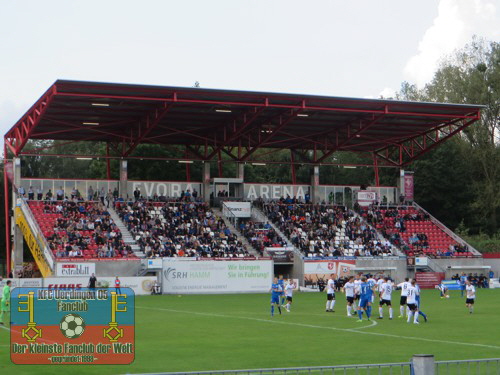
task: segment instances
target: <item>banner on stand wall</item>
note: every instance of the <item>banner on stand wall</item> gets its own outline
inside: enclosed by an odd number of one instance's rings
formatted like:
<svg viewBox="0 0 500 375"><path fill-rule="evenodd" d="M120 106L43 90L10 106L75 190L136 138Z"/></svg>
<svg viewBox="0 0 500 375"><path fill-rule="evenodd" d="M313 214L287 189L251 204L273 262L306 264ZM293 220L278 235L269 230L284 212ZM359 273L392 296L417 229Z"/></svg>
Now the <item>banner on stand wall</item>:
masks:
<svg viewBox="0 0 500 375"><path fill-rule="evenodd" d="M163 293L170 294L195 294L214 293L218 294L229 293L264 293L269 291L273 276L273 263L271 260L241 261L236 260L228 261L221 260L217 261L199 260L201 261L179 261L173 262L164 260L162 275L162 284Z"/></svg>
<svg viewBox="0 0 500 375"><path fill-rule="evenodd" d="M356 266L356 260L352 259L345 259L341 260L304 260L304 285L315 285L319 280L323 280L326 283L331 274L335 274L339 277L343 277L351 275L353 270Z"/></svg>

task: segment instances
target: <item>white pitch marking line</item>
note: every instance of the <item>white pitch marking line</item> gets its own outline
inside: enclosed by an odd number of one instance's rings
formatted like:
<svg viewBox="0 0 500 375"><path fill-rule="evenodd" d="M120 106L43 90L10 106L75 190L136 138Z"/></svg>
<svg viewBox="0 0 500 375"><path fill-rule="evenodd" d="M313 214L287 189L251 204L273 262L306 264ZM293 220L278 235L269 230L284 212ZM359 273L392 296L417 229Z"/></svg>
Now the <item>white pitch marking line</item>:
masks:
<svg viewBox="0 0 500 375"><path fill-rule="evenodd" d="M379 333L367 331L359 331L360 328L347 329L341 328L321 326L299 323L288 322L275 320L271 320L240 316L236 316L198 312L169 309L155 308L138 306L135 308L163 311L167 311L177 313L192 314L197 315L218 317L225 318L231 318L248 320L287 325L292 325L320 329L327 329L331 330L349 332L353 333L395 338L438 343L450 344L466 346L472 346L495 349L500 349L500 346L472 343L430 339L418 337L397 335L393 334Z"/></svg>
<svg viewBox="0 0 500 375"><path fill-rule="evenodd" d="M369 328L373 327L377 325L377 322L374 320L370 320L371 324L366 326L363 326L358 328L354 328L351 330L357 330Z"/></svg>

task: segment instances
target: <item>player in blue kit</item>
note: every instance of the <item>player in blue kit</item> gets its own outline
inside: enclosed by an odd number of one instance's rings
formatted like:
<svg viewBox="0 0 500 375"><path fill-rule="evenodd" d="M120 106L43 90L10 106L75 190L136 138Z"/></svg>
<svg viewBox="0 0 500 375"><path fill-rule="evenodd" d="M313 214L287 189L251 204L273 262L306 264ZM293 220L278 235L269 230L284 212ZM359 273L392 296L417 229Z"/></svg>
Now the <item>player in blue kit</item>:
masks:
<svg viewBox="0 0 500 375"><path fill-rule="evenodd" d="M421 311L421 301L420 292L420 288L417 283L416 285L415 283L416 293L416 303L418 310L418 315L421 315L424 319L425 323L426 322L428 321L427 316L424 312ZM417 321L418 323L418 319L417 317Z"/></svg>
<svg viewBox="0 0 500 375"><path fill-rule="evenodd" d="M278 283L281 287L282 291L280 295L280 302L279 300L280 305L284 307L285 305L285 292L284 294L285 288L285 280L283 279L283 275L279 275L278 279Z"/></svg>
<svg viewBox="0 0 500 375"><path fill-rule="evenodd" d="M464 295L466 288L466 282L468 279L464 272L460 277L460 281L461 297L464 297Z"/></svg>
<svg viewBox="0 0 500 375"><path fill-rule="evenodd" d="M358 307L358 315L359 319L357 322L363 322L363 310L365 311L367 316L367 320L369 321L371 316L371 304L373 293L374 284L370 282L367 282L367 279L364 275L361 280L360 291L360 299Z"/></svg>
<svg viewBox="0 0 500 375"><path fill-rule="evenodd" d="M283 291L283 290L282 286L278 283L278 278L274 277L273 283L271 287L271 316L274 316L274 310L276 305L278 308L279 314L281 315L280 297Z"/></svg>

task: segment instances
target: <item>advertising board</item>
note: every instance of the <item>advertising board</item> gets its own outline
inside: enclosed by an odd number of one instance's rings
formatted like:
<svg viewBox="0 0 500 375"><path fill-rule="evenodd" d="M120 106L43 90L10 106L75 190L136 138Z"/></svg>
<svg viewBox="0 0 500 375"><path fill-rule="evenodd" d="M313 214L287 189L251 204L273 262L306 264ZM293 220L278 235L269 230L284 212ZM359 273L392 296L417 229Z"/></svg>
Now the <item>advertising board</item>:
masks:
<svg viewBox="0 0 500 375"><path fill-rule="evenodd" d="M163 293L170 294L229 293L264 293L269 291L273 275L273 263L271 260L239 261L235 260L231 261L178 261L172 262L164 259L162 278Z"/></svg>

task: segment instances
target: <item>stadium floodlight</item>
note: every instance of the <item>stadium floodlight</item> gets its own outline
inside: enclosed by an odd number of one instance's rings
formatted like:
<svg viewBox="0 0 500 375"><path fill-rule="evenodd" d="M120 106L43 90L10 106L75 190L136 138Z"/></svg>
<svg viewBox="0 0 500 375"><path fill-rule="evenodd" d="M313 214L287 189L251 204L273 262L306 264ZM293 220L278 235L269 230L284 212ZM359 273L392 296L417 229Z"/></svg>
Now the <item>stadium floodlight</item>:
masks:
<svg viewBox="0 0 500 375"><path fill-rule="evenodd" d="M309 117L309 115L304 113L301 113L297 114L297 117Z"/></svg>
<svg viewBox="0 0 500 375"><path fill-rule="evenodd" d="M233 111L229 109L215 109L216 112L225 113L230 113Z"/></svg>
<svg viewBox="0 0 500 375"><path fill-rule="evenodd" d="M179 160L178 163L187 164L191 164L194 162L191 160Z"/></svg>
<svg viewBox="0 0 500 375"><path fill-rule="evenodd" d="M92 106L108 107L111 105L107 103L91 103Z"/></svg>
<svg viewBox="0 0 500 375"><path fill-rule="evenodd" d="M90 157L78 157L75 159L80 160L92 160L92 158Z"/></svg>
<svg viewBox="0 0 500 375"><path fill-rule="evenodd" d="M350 169L356 169L356 166L343 166L343 168Z"/></svg>
<svg viewBox="0 0 500 375"><path fill-rule="evenodd" d="M84 122L81 124L85 125L96 126L101 124L97 122L96 122Z"/></svg>
<svg viewBox="0 0 500 375"><path fill-rule="evenodd" d="M257 166L266 166L266 163L262 163L254 162L256 163L251 163L252 165Z"/></svg>

